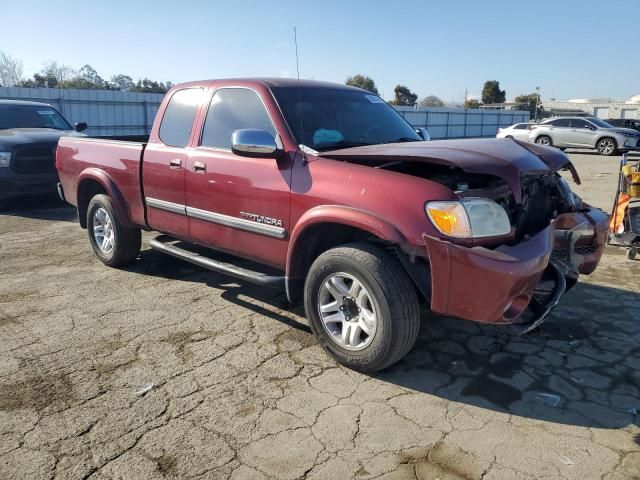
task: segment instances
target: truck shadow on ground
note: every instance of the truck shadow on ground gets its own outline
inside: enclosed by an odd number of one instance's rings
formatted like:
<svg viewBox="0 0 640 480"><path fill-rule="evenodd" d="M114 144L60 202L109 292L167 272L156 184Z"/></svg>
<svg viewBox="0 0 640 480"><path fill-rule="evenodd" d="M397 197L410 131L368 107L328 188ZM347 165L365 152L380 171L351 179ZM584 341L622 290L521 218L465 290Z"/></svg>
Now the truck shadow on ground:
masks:
<svg viewBox="0 0 640 480"><path fill-rule="evenodd" d="M505 327L478 324L457 319L435 316L423 307L420 335L414 349L398 364L371 377L410 390L473 406L524 417L571 425L605 428L622 428L640 422L640 323L636 320L640 305L640 295L622 289L579 283L563 300L546 323L536 331L524 336L515 335ZM309 334L310 345L314 342L301 306L290 307L283 293L236 281L228 277L207 271L151 250L144 250L140 261L127 269L135 273L202 283L221 290L223 299Z"/></svg>
<svg viewBox="0 0 640 480"><path fill-rule="evenodd" d="M632 424L640 425L640 323L636 320L640 305L640 295L622 289L580 283L566 295L560 305L539 329L524 336L513 335L507 327L481 325L450 318L436 317L424 310L421 331L415 347L403 362L375 376L381 380L445 399L524 417L572 425L606 428L621 428Z"/></svg>
<svg viewBox="0 0 640 480"><path fill-rule="evenodd" d="M46 220L74 222L78 220L75 208L59 199L57 195L51 195L45 195L24 197L8 200L0 201L0 216L13 216L25 218Z"/></svg>

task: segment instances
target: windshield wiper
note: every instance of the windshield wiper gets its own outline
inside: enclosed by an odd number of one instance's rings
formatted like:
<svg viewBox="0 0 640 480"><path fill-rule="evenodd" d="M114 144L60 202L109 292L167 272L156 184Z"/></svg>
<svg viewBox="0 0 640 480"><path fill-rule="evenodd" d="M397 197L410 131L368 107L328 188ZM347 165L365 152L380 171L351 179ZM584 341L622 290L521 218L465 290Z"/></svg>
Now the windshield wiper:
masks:
<svg viewBox="0 0 640 480"><path fill-rule="evenodd" d="M334 149L339 148L339 149L346 148L352 148L356 147L372 145L371 143L361 142L339 141L341 142L337 142L330 144L324 144L321 146L317 146L316 149L318 151L325 151Z"/></svg>
<svg viewBox="0 0 640 480"><path fill-rule="evenodd" d="M401 137L399 138L394 140L383 142L384 144L391 143L399 143L408 142L423 141L420 139L418 139L410 137Z"/></svg>

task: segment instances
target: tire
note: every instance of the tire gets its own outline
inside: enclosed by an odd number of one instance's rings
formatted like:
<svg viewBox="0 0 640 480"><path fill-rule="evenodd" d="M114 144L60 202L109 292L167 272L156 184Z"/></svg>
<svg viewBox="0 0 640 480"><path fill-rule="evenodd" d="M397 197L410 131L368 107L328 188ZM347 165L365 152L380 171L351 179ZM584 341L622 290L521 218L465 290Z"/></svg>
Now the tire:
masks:
<svg viewBox="0 0 640 480"><path fill-rule="evenodd" d="M403 358L415 344L420 324L419 303L414 285L398 261L379 248L366 244L354 243L335 248L321 254L313 263L305 280L304 297L305 310L312 330L321 346L340 363L352 369L364 372L373 372L386 368ZM340 341L346 327L350 334L347 342ZM336 301L346 290L350 290L340 304ZM350 318L351 322L339 321L334 318ZM331 290L338 292L338 296L332 295ZM361 288L353 287L358 281ZM366 325L370 334L363 330ZM319 311L322 305L325 312Z"/></svg>
<svg viewBox="0 0 640 480"><path fill-rule="evenodd" d="M617 146L616 141L612 138L608 137L604 137L597 142L596 148L601 155L608 156L614 156L617 152Z"/></svg>
<svg viewBox="0 0 640 480"><path fill-rule="evenodd" d="M131 262L139 255L141 247L141 229L126 227L118 217L110 197L102 193L93 197L90 202L87 211L87 229L91 245L97 257L107 266L116 267L124 265ZM110 240L105 242L105 238Z"/></svg>
<svg viewBox="0 0 640 480"><path fill-rule="evenodd" d="M626 258L630 260L635 260L637 252L637 250L636 249L631 247L632 248L627 248L626 253Z"/></svg>
<svg viewBox="0 0 640 480"><path fill-rule="evenodd" d="M514 137L510 135L508 135L504 138L511 139L515 138Z"/></svg>
<svg viewBox="0 0 640 480"><path fill-rule="evenodd" d="M548 146L554 146L550 137L546 135L542 135L538 137L537 137L535 141L536 144Z"/></svg>

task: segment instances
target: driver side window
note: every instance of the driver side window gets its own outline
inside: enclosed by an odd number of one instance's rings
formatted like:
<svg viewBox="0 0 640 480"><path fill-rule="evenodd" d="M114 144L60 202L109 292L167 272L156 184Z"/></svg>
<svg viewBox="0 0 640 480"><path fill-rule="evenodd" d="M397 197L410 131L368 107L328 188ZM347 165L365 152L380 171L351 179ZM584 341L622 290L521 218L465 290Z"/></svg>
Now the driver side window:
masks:
<svg viewBox="0 0 640 480"><path fill-rule="evenodd" d="M573 119L571 125L573 128L584 129L593 129L592 125L588 122L582 119Z"/></svg>
<svg viewBox="0 0 640 480"><path fill-rule="evenodd" d="M231 150L231 136L234 131L240 129L256 129L265 130L275 137L276 132L264 105L257 93L252 90L244 88L224 88L216 91L211 101L206 118L202 134L200 146Z"/></svg>

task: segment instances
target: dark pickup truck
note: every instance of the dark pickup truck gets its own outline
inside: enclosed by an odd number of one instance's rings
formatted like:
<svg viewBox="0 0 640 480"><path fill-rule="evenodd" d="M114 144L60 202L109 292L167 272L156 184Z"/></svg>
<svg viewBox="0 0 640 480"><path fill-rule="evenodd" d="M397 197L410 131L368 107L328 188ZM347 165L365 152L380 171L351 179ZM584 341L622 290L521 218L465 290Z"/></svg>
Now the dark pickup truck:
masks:
<svg viewBox="0 0 640 480"><path fill-rule="evenodd" d="M520 333L539 325L581 274L589 274L596 268L604 249L608 216L582 202L558 172L567 169L578 183L578 175L567 156L559 150L506 138L428 142L379 97L357 88L321 82L280 79L237 79L187 83L174 87L163 100L147 143L62 137L57 148L57 167L66 200L77 207L81 226L87 229L94 252L104 264L115 267L134 260L140 251L142 229L161 232L150 247L198 265L266 286L284 288L290 301L304 300L307 318L320 344L342 364L364 371L381 370L403 357L414 345L420 324L419 302L427 303L433 312L478 322L507 324ZM216 250L231 254L238 261L222 261Z"/></svg>
<svg viewBox="0 0 640 480"><path fill-rule="evenodd" d="M80 132L86 129L86 124L80 123L74 129L57 110L48 104L33 102L9 100L0 100L0 203L19 196L51 193L55 192L58 179L54 161L55 151L59 138L66 135L86 136Z"/></svg>

